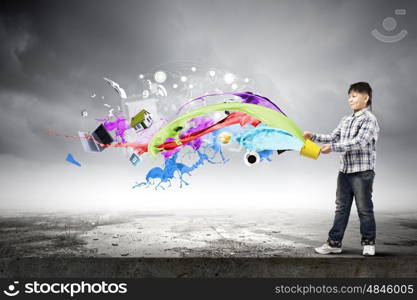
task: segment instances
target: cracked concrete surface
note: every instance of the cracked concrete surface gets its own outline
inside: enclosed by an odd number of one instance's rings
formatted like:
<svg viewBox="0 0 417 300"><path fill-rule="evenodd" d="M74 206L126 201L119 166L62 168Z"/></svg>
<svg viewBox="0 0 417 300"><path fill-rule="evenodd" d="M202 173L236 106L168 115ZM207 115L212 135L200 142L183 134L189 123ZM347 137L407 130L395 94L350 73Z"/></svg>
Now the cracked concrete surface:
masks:
<svg viewBox="0 0 417 300"><path fill-rule="evenodd" d="M183 211L179 212L101 213L72 215L64 214L11 215L0 218L0 235L1 239L0 250L1 257L48 257L52 256L111 257L313 257L320 256L313 252L313 248L326 241L327 233L332 223L333 213L316 210L303 211L245 210L241 209L232 211L218 210ZM379 256L417 255L417 213L377 213L377 252ZM352 211L351 218L343 243L342 257L359 257L361 253L359 222L356 212Z"/></svg>
<svg viewBox="0 0 417 300"><path fill-rule="evenodd" d="M97 255L107 256L158 257L270 257L278 256L307 257L320 256L313 252L313 248L324 242L332 221L332 214L318 211L285 212L273 211L237 211L233 212L185 212L159 216L150 214L122 224L100 226L82 235L83 240L87 241L86 248L97 250ZM377 248L378 254L382 256L393 255L417 255L417 231L414 226L417 222L417 214L382 214L377 214L378 232ZM361 255L361 250L358 218L353 214L344 239L344 256L352 257ZM117 246L113 245L117 240Z"/></svg>
<svg viewBox="0 0 417 300"><path fill-rule="evenodd" d="M232 211L210 210L171 212L90 213L82 214L17 214L0 217L0 277L34 277L63 276L72 277L82 275L92 277L284 277L417 277L417 214L412 212L402 213L377 212L377 255L373 258L362 258L358 218L353 211L343 244L343 253L339 255L322 256L314 253L313 248L324 242L332 222L333 213L315 210L304 211L248 210L241 209Z"/></svg>

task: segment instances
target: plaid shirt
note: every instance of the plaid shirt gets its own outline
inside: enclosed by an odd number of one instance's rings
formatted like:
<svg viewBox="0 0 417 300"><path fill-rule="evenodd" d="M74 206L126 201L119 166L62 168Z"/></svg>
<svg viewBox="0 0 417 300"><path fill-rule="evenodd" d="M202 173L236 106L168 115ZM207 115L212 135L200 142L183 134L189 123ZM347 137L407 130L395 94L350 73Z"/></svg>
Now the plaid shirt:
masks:
<svg viewBox="0 0 417 300"><path fill-rule="evenodd" d="M379 128L378 123L376 118L368 108L363 109L350 115L343 117L336 129L330 135L320 134L314 134L312 140L313 141L321 143L330 143L331 151L338 152L342 152L340 159L340 171L344 173L351 173L369 170L373 170L375 168L376 156L376 149L375 145L378 138Z"/></svg>

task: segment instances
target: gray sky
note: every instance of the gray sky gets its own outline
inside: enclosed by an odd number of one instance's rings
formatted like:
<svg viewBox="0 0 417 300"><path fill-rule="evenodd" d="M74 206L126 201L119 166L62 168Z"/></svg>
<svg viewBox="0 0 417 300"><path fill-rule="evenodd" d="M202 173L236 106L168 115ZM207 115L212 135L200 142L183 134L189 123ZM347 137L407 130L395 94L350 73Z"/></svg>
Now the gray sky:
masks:
<svg viewBox="0 0 417 300"><path fill-rule="evenodd" d="M130 95L140 93L143 87L138 83L137 74L148 72L162 63L186 60L231 71L255 79L257 92L273 100L304 130L328 133L335 127L342 116L349 113L346 94L349 84L359 81L368 81L374 89L374 110L381 128L377 162L374 200L376 209L417 209L415 181L416 177L417 41L416 1L187 1L160 1L3 1L0 8L0 123L3 133L0 137L1 207L21 209L58 209L125 208L240 207L244 206L333 208L338 162L337 154L323 155L316 161L306 159L295 153L286 153L270 163L248 169L242 162L243 153L232 156L231 163L199 169L188 181L192 184L181 190L174 188L166 192L156 192L152 189L130 190L132 183L143 179L152 161L134 169L123 155L111 148L98 155L83 153L79 141L45 135L47 129L74 135L79 130L91 130L96 122L80 118L80 109L87 108L101 116L106 110L96 108L89 97L94 90L111 99L111 90L105 89L101 77L106 76L119 82ZM409 32L404 39L395 43L384 43L373 37L370 32L374 29L386 34L396 34L404 28ZM83 162L83 168L77 168L63 161L69 151ZM382 21L387 17L394 17L398 24L391 33L383 30ZM394 15L394 9L407 9L407 15ZM174 199L166 199L174 193Z"/></svg>

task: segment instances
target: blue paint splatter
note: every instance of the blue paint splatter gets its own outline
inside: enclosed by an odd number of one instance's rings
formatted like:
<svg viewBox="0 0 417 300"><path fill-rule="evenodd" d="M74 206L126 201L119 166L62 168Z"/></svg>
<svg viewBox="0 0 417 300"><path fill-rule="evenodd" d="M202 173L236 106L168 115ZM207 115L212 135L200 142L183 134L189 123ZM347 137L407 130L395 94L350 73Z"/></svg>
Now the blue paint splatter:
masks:
<svg viewBox="0 0 417 300"><path fill-rule="evenodd" d="M66 161L75 165L81 167L81 164L77 161L76 161L71 153L68 153L66 159Z"/></svg>
<svg viewBox="0 0 417 300"><path fill-rule="evenodd" d="M275 150L295 150L299 151L304 144L298 139L294 137L289 133L283 130L274 128L261 124L256 127L237 137L235 140L243 146L250 151Z"/></svg>
<svg viewBox="0 0 417 300"><path fill-rule="evenodd" d="M155 187L156 191L160 187L165 190L165 187L161 184L168 183L170 188L172 185L171 180L175 178L175 173L177 173L180 180L180 189L184 183L186 185L190 184L184 180L183 175L187 174L191 176L191 172L196 169L200 166L206 161L211 164L217 164L208 157L208 155L198 150L194 152L198 155L198 159L192 166L188 166L182 163L177 163L178 153L175 154L166 160L165 161L164 168L157 167L153 168L147 173L145 182L138 183L131 188L134 188L144 186L148 187L156 184L155 180L159 179L158 183Z"/></svg>

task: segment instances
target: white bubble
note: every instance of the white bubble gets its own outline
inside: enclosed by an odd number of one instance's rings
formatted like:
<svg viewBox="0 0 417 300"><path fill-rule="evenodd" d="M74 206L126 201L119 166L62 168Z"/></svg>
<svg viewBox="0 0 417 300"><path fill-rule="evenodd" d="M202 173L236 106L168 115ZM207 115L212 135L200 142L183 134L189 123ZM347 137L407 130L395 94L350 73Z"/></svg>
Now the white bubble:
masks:
<svg viewBox="0 0 417 300"><path fill-rule="evenodd" d="M234 75L231 73L226 73L224 76L224 80L226 84L232 84L235 80L235 75Z"/></svg>
<svg viewBox="0 0 417 300"><path fill-rule="evenodd" d="M193 66L192 68L191 66L191 70L192 72L196 72L197 68L196 70L196 67Z"/></svg>
<svg viewBox="0 0 417 300"><path fill-rule="evenodd" d="M181 82L186 82L187 81L187 77L185 76L181 76L180 79Z"/></svg>
<svg viewBox="0 0 417 300"><path fill-rule="evenodd" d="M248 83L250 81L249 78L245 78L244 81L246 83Z"/></svg>
<svg viewBox="0 0 417 300"><path fill-rule="evenodd" d="M189 84L188 88L189 86L189 89L193 89L194 87L194 85L193 84Z"/></svg>
<svg viewBox="0 0 417 300"><path fill-rule="evenodd" d="M173 87L175 90L178 86L178 84L173 84L172 88Z"/></svg>
<svg viewBox="0 0 417 300"><path fill-rule="evenodd" d="M167 78L167 74L163 71L157 71L156 73L155 71L154 78L157 83L163 83L165 82Z"/></svg>
<svg viewBox="0 0 417 300"><path fill-rule="evenodd" d="M238 86L236 83L233 83L231 86L232 90L236 90Z"/></svg>
<svg viewBox="0 0 417 300"><path fill-rule="evenodd" d="M209 76L214 77L216 74L217 73L213 70L210 70L209 72Z"/></svg>
<svg viewBox="0 0 417 300"><path fill-rule="evenodd" d="M143 73L142 75L141 73L139 76L140 79L143 79L144 77Z"/></svg>
<svg viewBox="0 0 417 300"><path fill-rule="evenodd" d="M88 111L84 109L84 110L81 111L81 116L83 117L87 117L88 115Z"/></svg>

